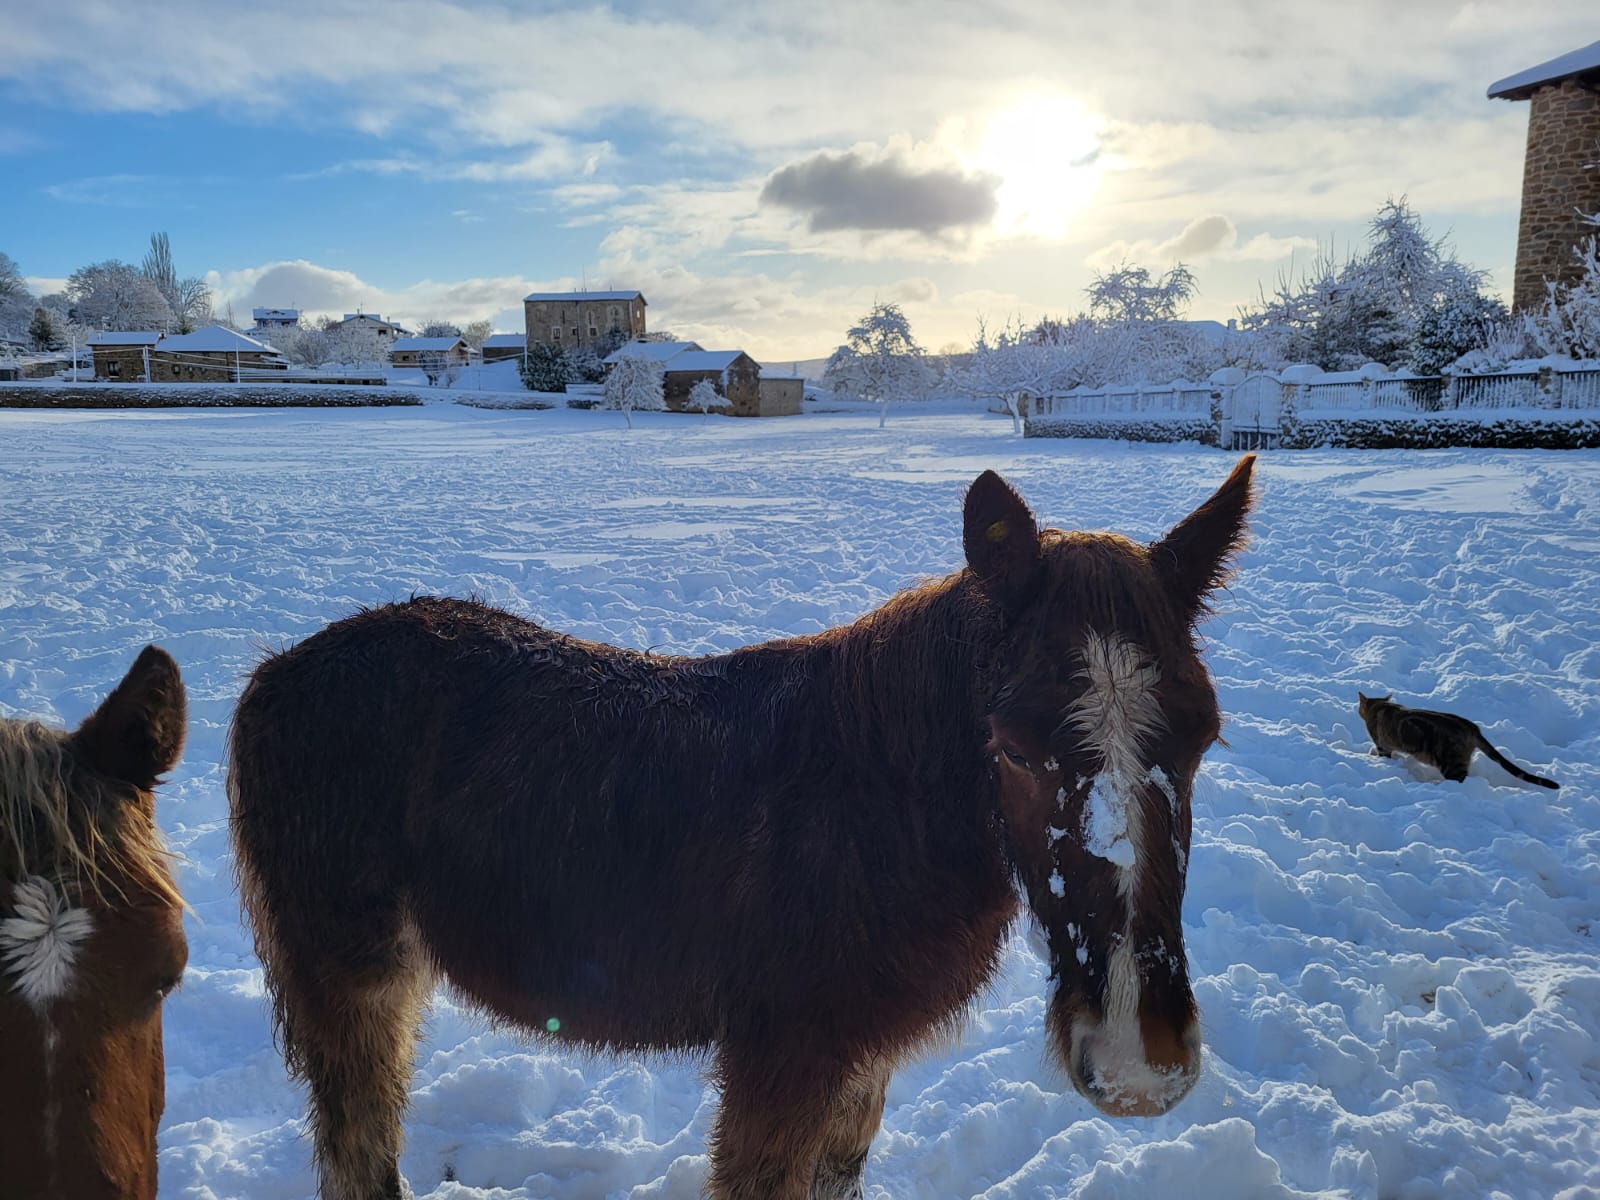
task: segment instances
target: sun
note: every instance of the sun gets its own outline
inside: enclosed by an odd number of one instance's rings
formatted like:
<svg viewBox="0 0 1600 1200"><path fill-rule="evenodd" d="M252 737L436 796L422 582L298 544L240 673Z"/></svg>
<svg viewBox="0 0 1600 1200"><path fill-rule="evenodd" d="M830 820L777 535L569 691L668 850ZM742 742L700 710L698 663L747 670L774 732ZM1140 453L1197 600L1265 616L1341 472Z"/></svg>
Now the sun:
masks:
<svg viewBox="0 0 1600 1200"><path fill-rule="evenodd" d="M1032 94L1021 97L993 115L985 128L970 164L999 176L997 230L1008 235L1027 234L1055 240L1064 236L1072 219L1090 202L1104 168L1101 137L1103 122L1076 99L1063 95Z"/></svg>

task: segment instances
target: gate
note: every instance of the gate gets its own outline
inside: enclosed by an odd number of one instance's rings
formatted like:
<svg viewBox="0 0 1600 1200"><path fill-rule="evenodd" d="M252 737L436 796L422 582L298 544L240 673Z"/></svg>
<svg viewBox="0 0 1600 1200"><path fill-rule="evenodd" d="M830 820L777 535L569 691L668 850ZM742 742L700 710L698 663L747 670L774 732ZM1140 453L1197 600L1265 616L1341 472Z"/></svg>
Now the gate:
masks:
<svg viewBox="0 0 1600 1200"><path fill-rule="evenodd" d="M1223 448L1246 450L1277 448L1282 428L1280 421L1283 386L1276 378L1265 374L1256 374L1248 377L1233 388L1225 400L1220 441Z"/></svg>

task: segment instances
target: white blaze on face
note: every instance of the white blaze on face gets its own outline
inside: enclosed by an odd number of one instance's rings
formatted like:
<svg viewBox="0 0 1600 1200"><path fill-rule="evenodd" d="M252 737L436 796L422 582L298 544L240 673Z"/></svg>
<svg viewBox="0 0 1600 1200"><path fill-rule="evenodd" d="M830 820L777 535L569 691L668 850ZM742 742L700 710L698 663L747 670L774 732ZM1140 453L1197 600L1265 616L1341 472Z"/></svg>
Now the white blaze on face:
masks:
<svg viewBox="0 0 1600 1200"><path fill-rule="evenodd" d="M49 879L31 875L12 889L13 915L0 920L0 969L14 976L13 986L43 1023L44 1075L43 1143L41 1150L54 1173L60 1100L55 1095L54 1072L59 1033L50 1012L52 1003L69 994L76 980L80 948L93 932L93 919L89 911L73 906Z"/></svg>
<svg viewBox="0 0 1600 1200"><path fill-rule="evenodd" d="M1141 976L1133 934L1134 903L1147 852L1140 792L1152 782L1145 755L1145 741L1162 728L1163 720L1156 689L1160 673L1142 647L1117 637L1104 637L1091 630L1082 650L1084 691L1069 709L1068 720L1102 764L1084 804L1084 848L1116 865L1118 890L1127 907L1123 930L1107 959L1102 1022L1094 1037L1095 1083L1113 1098L1119 1093L1132 1098L1162 1094L1171 1084L1147 1064L1138 1016Z"/></svg>
<svg viewBox="0 0 1600 1200"><path fill-rule="evenodd" d="M13 915L0 921L0 962L13 977L13 986L34 1011L44 1014L51 1003L69 992L75 979L79 949L93 931L93 921L89 911L71 906L50 880L32 875L13 888Z"/></svg>
<svg viewBox="0 0 1600 1200"><path fill-rule="evenodd" d="M1092 782L1084 813L1085 848L1117 865L1120 894L1131 898L1144 854L1144 833L1137 793L1149 779L1144 754L1144 740L1162 727L1163 719L1155 689L1160 672L1137 644L1089 631L1082 652L1084 666L1078 675L1087 684L1083 693L1070 707L1066 719L1101 761L1101 772Z"/></svg>

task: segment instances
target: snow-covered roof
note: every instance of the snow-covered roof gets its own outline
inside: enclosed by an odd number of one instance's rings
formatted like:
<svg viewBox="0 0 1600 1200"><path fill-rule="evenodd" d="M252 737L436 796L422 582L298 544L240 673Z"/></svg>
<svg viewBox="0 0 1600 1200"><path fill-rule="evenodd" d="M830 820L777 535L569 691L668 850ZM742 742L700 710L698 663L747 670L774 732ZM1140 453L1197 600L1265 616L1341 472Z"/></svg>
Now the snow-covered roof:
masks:
<svg viewBox="0 0 1600 1200"><path fill-rule="evenodd" d="M386 321L377 314L357 313L344 313L340 323L358 320L371 321L383 326L397 329L401 328L396 323Z"/></svg>
<svg viewBox="0 0 1600 1200"><path fill-rule="evenodd" d="M684 352L672 358L666 365L665 369L672 372L687 371L723 371L745 352L741 350L723 350L713 351L697 350Z"/></svg>
<svg viewBox="0 0 1600 1200"><path fill-rule="evenodd" d="M460 336L442 336L440 337L414 337L397 339L391 346L391 351L399 352L412 351L446 351L464 343Z"/></svg>
<svg viewBox="0 0 1600 1200"><path fill-rule="evenodd" d="M484 340L483 348L502 348L521 347L525 345L526 339L525 334L509 333L491 335Z"/></svg>
<svg viewBox="0 0 1600 1200"><path fill-rule="evenodd" d="M1487 93L1488 97L1515 100L1526 99L1542 87L1557 84L1569 78L1594 73L1600 83L1600 40L1589 45L1510 76L1491 85Z"/></svg>
<svg viewBox="0 0 1600 1200"><path fill-rule="evenodd" d="M300 310L292 308L252 308L252 318L258 321L271 319L276 320L298 320Z"/></svg>
<svg viewBox="0 0 1600 1200"><path fill-rule="evenodd" d="M524 297L525 301L537 302L564 301L582 302L587 301L610 301L617 300L630 301L636 298L642 303L647 303L640 292L636 291L616 291L542 292L532 293Z"/></svg>
<svg viewBox="0 0 1600 1200"><path fill-rule="evenodd" d="M164 336L158 331L106 331L93 335L86 343L91 346L155 345Z"/></svg>
<svg viewBox="0 0 1600 1200"><path fill-rule="evenodd" d="M160 350L185 353L234 352L253 352L278 353L273 346L220 326L214 325L186 334L164 338L161 342Z"/></svg>
<svg viewBox="0 0 1600 1200"><path fill-rule="evenodd" d="M664 363L687 351L701 351L699 344L691 341L664 341L648 342L634 341L625 344L605 357L604 362L609 364L614 363L624 357L640 357Z"/></svg>

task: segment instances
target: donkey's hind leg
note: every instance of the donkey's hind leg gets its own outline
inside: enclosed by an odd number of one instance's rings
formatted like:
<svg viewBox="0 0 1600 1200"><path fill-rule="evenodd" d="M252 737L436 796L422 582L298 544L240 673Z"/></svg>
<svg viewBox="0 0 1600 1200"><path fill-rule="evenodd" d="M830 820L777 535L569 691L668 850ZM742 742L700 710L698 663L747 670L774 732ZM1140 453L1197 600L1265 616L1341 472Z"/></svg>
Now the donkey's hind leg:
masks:
<svg viewBox="0 0 1600 1200"><path fill-rule="evenodd" d="M892 1063L886 1058L875 1056L848 1078L829 1114L808 1200L862 1200L864 1167L870 1145L881 1124L887 1086L892 1073Z"/></svg>
<svg viewBox="0 0 1600 1200"><path fill-rule="evenodd" d="M414 936L401 922L391 939L342 962L323 955L312 971L292 970L279 972L280 1010L285 1052L296 1073L308 1083L310 1097L309 1117L323 1200L401 1200L405 1196L397 1163L403 1140L401 1118L408 1101L416 1037L434 979Z"/></svg>

